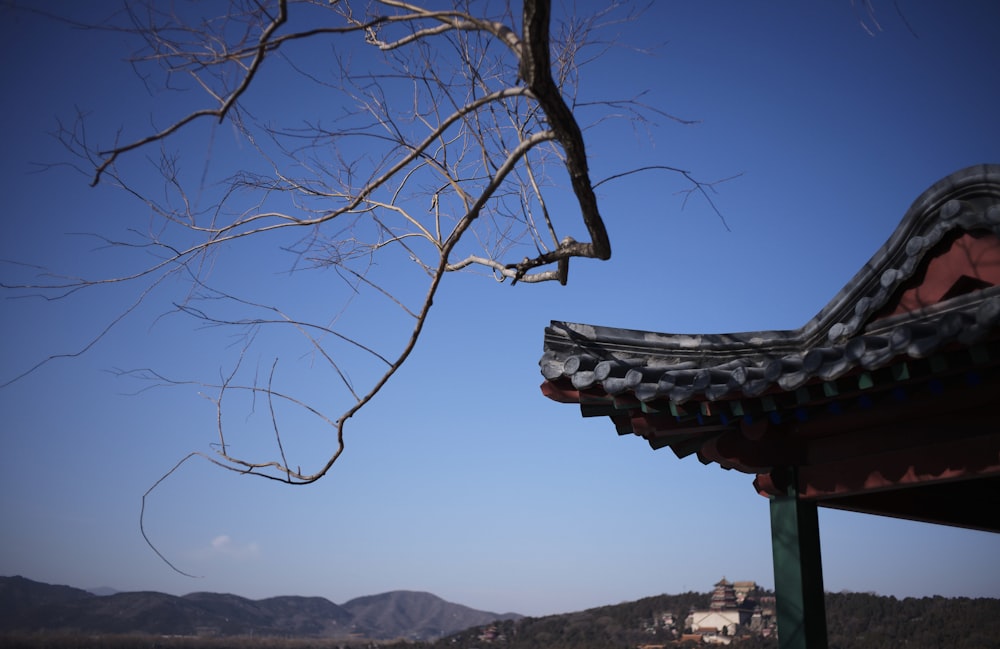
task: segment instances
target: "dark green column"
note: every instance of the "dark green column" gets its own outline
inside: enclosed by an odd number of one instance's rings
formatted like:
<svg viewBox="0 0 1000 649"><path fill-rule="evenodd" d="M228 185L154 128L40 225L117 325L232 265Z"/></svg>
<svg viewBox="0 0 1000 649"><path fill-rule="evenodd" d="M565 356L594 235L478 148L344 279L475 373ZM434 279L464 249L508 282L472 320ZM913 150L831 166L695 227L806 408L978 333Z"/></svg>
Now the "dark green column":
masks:
<svg viewBox="0 0 1000 649"><path fill-rule="evenodd" d="M775 583L779 649L827 649L827 637L820 543L817 508L815 502L800 501L797 496L797 476L793 467L789 472L789 488L786 496L773 497L770 501L773 560Z"/></svg>

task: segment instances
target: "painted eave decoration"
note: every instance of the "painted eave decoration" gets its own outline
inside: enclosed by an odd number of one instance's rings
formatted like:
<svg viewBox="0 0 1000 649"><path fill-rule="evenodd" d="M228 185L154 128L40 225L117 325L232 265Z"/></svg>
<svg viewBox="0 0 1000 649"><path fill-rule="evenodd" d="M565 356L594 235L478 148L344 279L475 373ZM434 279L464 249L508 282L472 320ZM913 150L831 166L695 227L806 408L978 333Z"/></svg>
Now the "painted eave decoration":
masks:
<svg viewBox="0 0 1000 649"><path fill-rule="evenodd" d="M542 392L555 401L579 404L583 416L609 416L618 433L642 436L654 449L670 447L679 458L695 454L702 462L757 475L754 484L762 495L785 494L789 466L796 468L798 497L817 500L824 506L1000 531L1000 422L996 412L1000 392L1000 164L964 168L933 185L914 202L889 240L819 314L797 330L718 334L668 334L554 321L545 329ZM956 505L964 497L975 502Z"/></svg>

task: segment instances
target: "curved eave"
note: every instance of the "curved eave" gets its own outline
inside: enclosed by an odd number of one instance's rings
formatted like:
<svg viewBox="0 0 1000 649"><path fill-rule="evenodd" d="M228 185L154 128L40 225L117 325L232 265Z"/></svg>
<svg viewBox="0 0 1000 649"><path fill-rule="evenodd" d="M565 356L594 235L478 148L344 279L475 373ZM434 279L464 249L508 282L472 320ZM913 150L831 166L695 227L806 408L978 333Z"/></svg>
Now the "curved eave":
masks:
<svg viewBox="0 0 1000 649"><path fill-rule="evenodd" d="M670 334L554 321L545 329L544 352L539 365L547 382L567 378L576 390L598 389L610 396L629 395L644 403L666 399L676 404L754 397L776 390L791 391L816 380L831 381L854 371L879 369L901 357L924 358L954 342L970 347L990 337L1000 324L1000 286L975 291L889 317L880 314L913 280L932 253L957 233L987 232L1000 242L1000 165L981 165L958 171L927 190L911 207L890 239L820 313L799 329L721 334Z"/></svg>
<svg viewBox="0 0 1000 649"><path fill-rule="evenodd" d="M962 170L937 183L916 200L890 239L822 311L798 330L718 334L669 334L553 321L545 331L544 353L540 361L544 394L555 401L578 404L583 416L609 416L619 434L639 434L655 448L670 447L679 457L695 454L701 461L757 475L760 493L773 494L783 491L776 468L794 466L800 469L799 495L857 510L892 515L892 497L873 495L918 485L967 483L1000 484L1000 434L994 425L995 395L1000 393L1000 165L983 165ZM999 514L980 514L971 509L951 516L950 524L1000 530ZM897 515L919 519L904 504L895 503Z"/></svg>

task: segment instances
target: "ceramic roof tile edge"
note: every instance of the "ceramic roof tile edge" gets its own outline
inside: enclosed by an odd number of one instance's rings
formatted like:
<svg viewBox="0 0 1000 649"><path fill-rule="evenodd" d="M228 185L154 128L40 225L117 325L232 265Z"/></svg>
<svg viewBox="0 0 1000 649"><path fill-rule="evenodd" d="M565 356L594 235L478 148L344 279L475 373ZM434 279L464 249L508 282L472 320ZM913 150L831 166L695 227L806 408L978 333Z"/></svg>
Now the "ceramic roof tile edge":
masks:
<svg viewBox="0 0 1000 649"><path fill-rule="evenodd" d="M882 367L901 354L920 359L959 337L967 345L1000 328L1000 286L888 318L865 329L865 323L887 304L900 287L919 269L925 256L953 230L987 230L1000 237L1000 165L978 165L955 172L929 188L913 203L892 235L845 287L813 318L798 330L708 334L669 334L554 321L546 328L541 370L547 382L567 379L576 391L599 387L612 396L631 391L642 403L665 398L679 404L698 397L714 400L743 396L759 396L774 386L791 391L813 379L831 380L859 367L867 370Z"/></svg>
<svg viewBox="0 0 1000 649"><path fill-rule="evenodd" d="M819 314L802 328L804 337L827 335L832 342L853 335L872 314L886 304L897 288L913 275L926 253L942 240L948 232L960 228L966 230L987 229L1000 237L1000 164L970 166L958 171L937 182L915 200L889 239Z"/></svg>

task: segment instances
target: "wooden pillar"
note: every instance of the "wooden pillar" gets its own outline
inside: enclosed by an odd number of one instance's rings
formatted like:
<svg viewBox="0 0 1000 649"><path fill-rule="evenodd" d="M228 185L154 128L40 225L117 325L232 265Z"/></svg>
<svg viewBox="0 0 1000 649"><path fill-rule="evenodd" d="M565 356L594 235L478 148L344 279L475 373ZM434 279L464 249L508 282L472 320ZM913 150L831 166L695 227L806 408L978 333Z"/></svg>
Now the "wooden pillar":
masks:
<svg viewBox="0 0 1000 649"><path fill-rule="evenodd" d="M817 505L813 502L800 501L797 496L797 473L794 467L788 469L788 495L774 497L770 500L773 564L775 583L779 649L827 649L827 637Z"/></svg>

